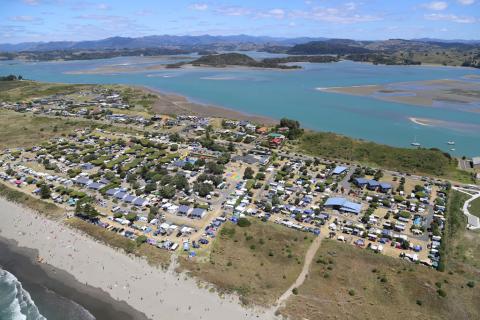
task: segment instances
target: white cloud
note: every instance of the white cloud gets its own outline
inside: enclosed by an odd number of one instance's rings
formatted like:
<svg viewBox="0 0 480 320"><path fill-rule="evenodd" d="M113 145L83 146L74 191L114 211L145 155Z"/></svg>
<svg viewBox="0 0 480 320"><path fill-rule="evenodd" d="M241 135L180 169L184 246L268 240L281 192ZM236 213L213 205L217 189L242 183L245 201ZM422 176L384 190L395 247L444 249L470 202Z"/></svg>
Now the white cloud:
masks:
<svg viewBox="0 0 480 320"><path fill-rule="evenodd" d="M459 16L452 14L445 14L434 13L430 14L425 14L425 19L429 20L440 21L446 21L458 23L462 23L466 24L475 23L477 20L473 17Z"/></svg>
<svg viewBox="0 0 480 320"><path fill-rule="evenodd" d="M229 7L221 7L216 9L216 12L223 15L232 16L243 16L250 15L252 12L253 11L247 8L235 6L231 6Z"/></svg>
<svg viewBox="0 0 480 320"><path fill-rule="evenodd" d="M105 10L112 8L107 4L101 3L96 6L98 8L96 9Z"/></svg>
<svg viewBox="0 0 480 320"><path fill-rule="evenodd" d="M422 6L430 10L440 11L445 10L448 6L448 4L446 2L442 1L434 1L432 2L423 4Z"/></svg>
<svg viewBox="0 0 480 320"><path fill-rule="evenodd" d="M311 20L328 22L346 24L364 22L369 22L383 20L382 17L365 14L366 15L355 12L354 8L347 3L345 6L334 8L315 7L308 11L298 10L293 11L289 14L291 18L309 19Z"/></svg>
<svg viewBox="0 0 480 320"><path fill-rule="evenodd" d="M189 6L189 8L193 10L202 11L206 11L208 9L208 5L204 3L195 3Z"/></svg>
<svg viewBox="0 0 480 320"><path fill-rule="evenodd" d="M475 0L457 0L457 2L463 5L470 5L476 2L475 1Z"/></svg>
<svg viewBox="0 0 480 320"><path fill-rule="evenodd" d="M23 2L24 3L28 5L33 5L31 6L37 5L39 4L39 0L22 0Z"/></svg>
<svg viewBox="0 0 480 320"><path fill-rule="evenodd" d="M12 21L21 22L28 22L37 20L37 18L30 16L23 15L21 16L16 16L10 17L11 22Z"/></svg>
<svg viewBox="0 0 480 320"><path fill-rule="evenodd" d="M282 19L284 18L286 13L285 12L283 9L275 8L277 9L272 9L265 12L259 13L258 16L264 18L271 18Z"/></svg>

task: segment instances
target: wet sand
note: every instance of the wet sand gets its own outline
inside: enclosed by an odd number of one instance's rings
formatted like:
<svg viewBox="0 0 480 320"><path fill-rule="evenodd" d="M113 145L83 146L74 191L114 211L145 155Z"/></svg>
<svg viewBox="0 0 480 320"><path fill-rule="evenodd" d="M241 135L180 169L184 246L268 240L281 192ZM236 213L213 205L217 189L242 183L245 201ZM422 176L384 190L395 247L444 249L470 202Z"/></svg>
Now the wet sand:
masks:
<svg viewBox="0 0 480 320"><path fill-rule="evenodd" d="M158 98L152 109L155 113L171 115L193 115L203 117L208 117L250 121L257 124L270 125L274 125L278 124L278 120L257 115L251 115L230 109L217 106L200 104L192 102L185 97L180 95L171 94L167 94L155 89L148 87L138 87L149 93L155 94Z"/></svg>
<svg viewBox="0 0 480 320"><path fill-rule="evenodd" d="M434 107L442 103L448 103L462 105L476 104L480 102L480 84L470 81L452 80L445 79L441 80L421 81L410 82L394 83L382 85L373 85L342 87L316 88L320 91L371 97L387 101L403 103L412 105ZM480 108L473 107L465 111L479 112Z"/></svg>
<svg viewBox="0 0 480 320"><path fill-rule="evenodd" d="M171 263L169 270L163 270L151 266L143 259L130 256L106 246L83 234L67 227L61 222L49 220L30 210L0 198L0 236L17 242L18 246L36 250L46 265L56 267L55 277L60 283L79 289L68 280L67 272L76 282L86 285L83 293L96 297L102 291L90 292L88 287L99 288L121 304L115 304L116 310L128 314L122 301L135 309L145 313L149 319L196 320L200 319L219 320L227 319L232 320L275 319L273 311L260 308L250 309L241 306L238 297L228 295L221 297L206 288L199 288L195 279L175 272L176 263Z"/></svg>

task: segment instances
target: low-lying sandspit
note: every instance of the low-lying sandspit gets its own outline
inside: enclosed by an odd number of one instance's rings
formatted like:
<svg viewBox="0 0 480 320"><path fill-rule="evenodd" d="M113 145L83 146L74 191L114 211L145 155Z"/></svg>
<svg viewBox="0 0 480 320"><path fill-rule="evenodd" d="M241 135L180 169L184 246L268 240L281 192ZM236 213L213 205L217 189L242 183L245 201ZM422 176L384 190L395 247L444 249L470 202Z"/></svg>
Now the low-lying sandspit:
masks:
<svg viewBox="0 0 480 320"><path fill-rule="evenodd" d="M194 320L202 319L219 320L276 319L272 310L244 308L239 302L238 297L227 295L221 297L212 290L199 287L195 279L176 273L174 262L167 271L149 265L145 260L133 257L106 246L79 232L71 229L60 222L50 220L30 210L0 198L0 236L17 242L19 246L37 250L42 263L65 271L74 276L76 280L89 286L102 289L116 300L125 302L151 319L171 319Z"/></svg>

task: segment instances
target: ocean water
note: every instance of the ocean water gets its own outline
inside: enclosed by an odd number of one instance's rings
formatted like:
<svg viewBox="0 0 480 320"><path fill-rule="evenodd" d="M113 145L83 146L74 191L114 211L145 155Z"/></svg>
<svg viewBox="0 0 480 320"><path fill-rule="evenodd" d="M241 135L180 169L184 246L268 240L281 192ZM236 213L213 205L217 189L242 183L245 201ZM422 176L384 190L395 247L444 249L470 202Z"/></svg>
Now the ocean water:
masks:
<svg viewBox="0 0 480 320"><path fill-rule="evenodd" d="M5 270L0 269L0 320L46 320L46 318L41 315L37 307L27 291L23 289L22 285L14 275Z"/></svg>
<svg viewBox="0 0 480 320"><path fill-rule="evenodd" d="M27 284L32 292L27 291L24 286L12 273L0 268L0 320L95 320L94 316L90 314L87 310L73 301L61 296L54 292L42 286L32 283Z"/></svg>
<svg viewBox="0 0 480 320"><path fill-rule="evenodd" d="M325 92L317 89L330 87L387 84L402 82L444 79L459 79L478 84L480 91L480 80L464 76L480 75L480 70L468 68L418 66L382 66L346 61L328 64L303 64L304 70L294 70L211 69L206 68L150 71L146 72L99 74L71 74L71 72L113 65L126 65L130 66L152 64L152 59L137 57L122 57L102 60L55 62L38 62L0 61L0 74L22 74L25 78L43 81L77 83L115 83L143 85L165 92L181 94L196 102L217 105L247 113L277 118L287 117L299 120L304 127L321 131L329 131L393 146L408 147L414 139L425 147L436 147L457 156L475 156L480 154L480 104L456 105L449 103L436 103L431 107L416 106L379 100L372 97L361 97ZM411 118L428 119L430 124L426 126L412 122ZM276 55L246 52L258 58ZM450 150L452 146L447 145L446 141L456 141L455 150ZM166 58L159 63L173 62Z"/></svg>

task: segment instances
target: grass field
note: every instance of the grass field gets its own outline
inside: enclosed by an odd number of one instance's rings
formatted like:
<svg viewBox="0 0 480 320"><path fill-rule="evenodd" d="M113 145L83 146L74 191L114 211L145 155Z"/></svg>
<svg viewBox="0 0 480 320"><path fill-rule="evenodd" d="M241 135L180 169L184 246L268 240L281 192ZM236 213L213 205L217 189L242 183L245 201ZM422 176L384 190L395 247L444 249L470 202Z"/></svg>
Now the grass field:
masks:
<svg viewBox="0 0 480 320"><path fill-rule="evenodd" d="M441 273L420 265L416 265L397 259L385 256L330 240L324 240L306 281L298 290L298 294L291 297L282 313L293 319L427 319L475 319L480 314L478 274L476 278L476 285L472 288L466 284L473 279L461 274Z"/></svg>
<svg viewBox="0 0 480 320"><path fill-rule="evenodd" d="M447 223L444 238L445 247L443 248L445 257L445 271L463 274L476 274L480 277L480 232L474 231L466 230L466 218L462 211L463 204L470 196L456 191L452 191L449 198L447 217Z"/></svg>
<svg viewBox="0 0 480 320"><path fill-rule="evenodd" d="M457 160L447 156L439 150L425 149L414 149L398 148L355 139L331 133L323 132L309 132L302 137L299 146L299 151L305 152L311 155L361 163L396 171L437 176L468 183L472 182L472 177L471 173L457 169Z"/></svg>
<svg viewBox="0 0 480 320"><path fill-rule="evenodd" d="M231 223L225 224L214 241L213 246L209 255L204 262L191 261L186 258L180 258L180 270L184 270L201 280L214 284L220 292L237 292L245 304L252 304L267 305L272 303L294 282L301 270L305 253L312 241L313 236L270 223L263 223L257 220L251 220L252 224L248 227L239 227Z"/></svg>
<svg viewBox="0 0 480 320"><path fill-rule="evenodd" d="M15 147L27 147L44 141L52 137L68 133L75 129L89 126L91 122L83 120L70 120L55 118L36 116L29 114L0 109L0 149Z"/></svg>
<svg viewBox="0 0 480 320"><path fill-rule="evenodd" d="M0 81L0 101L4 101L17 102L39 97L56 94L63 93L67 94L76 92L83 89L91 88L93 85L64 84L29 81Z"/></svg>
<svg viewBox="0 0 480 320"><path fill-rule="evenodd" d="M477 199L473 201L470 203L469 212L474 215L478 217L480 217L480 198L477 198Z"/></svg>

